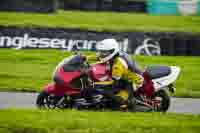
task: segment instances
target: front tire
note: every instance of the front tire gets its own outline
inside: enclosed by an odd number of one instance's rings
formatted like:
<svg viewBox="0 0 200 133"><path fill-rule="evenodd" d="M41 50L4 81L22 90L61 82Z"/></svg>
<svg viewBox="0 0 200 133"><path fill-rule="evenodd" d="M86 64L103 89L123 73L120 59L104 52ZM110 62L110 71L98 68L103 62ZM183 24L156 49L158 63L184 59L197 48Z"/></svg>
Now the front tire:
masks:
<svg viewBox="0 0 200 133"><path fill-rule="evenodd" d="M43 91L40 93L39 94L36 100L36 106L41 109L51 109L60 108L58 109L71 108L72 106L71 99L69 97L65 96L57 96L50 94L46 93L48 92Z"/></svg>
<svg viewBox="0 0 200 133"><path fill-rule="evenodd" d="M41 109L54 109L58 106L56 106L58 100L55 96L51 95L44 91L43 91L40 93L39 94L36 100L36 106Z"/></svg>
<svg viewBox="0 0 200 133"><path fill-rule="evenodd" d="M164 112L165 112L169 109L170 103L170 97L168 93L164 90L160 90L156 92L155 95L155 99L159 99L160 102L157 107L157 111Z"/></svg>
<svg viewBox="0 0 200 133"><path fill-rule="evenodd" d="M46 92L42 91L42 93L41 91L37 97L36 102L36 106L39 108L44 108L45 106L45 100L48 96L48 94Z"/></svg>

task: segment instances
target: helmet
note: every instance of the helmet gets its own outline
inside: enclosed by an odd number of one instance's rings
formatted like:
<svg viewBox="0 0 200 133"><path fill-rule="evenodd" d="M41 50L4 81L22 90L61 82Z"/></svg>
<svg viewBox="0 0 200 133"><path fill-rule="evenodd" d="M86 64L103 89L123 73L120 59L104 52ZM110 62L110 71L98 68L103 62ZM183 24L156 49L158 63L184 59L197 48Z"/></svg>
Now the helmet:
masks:
<svg viewBox="0 0 200 133"><path fill-rule="evenodd" d="M97 51L97 56L102 62L106 62L113 58L115 55L119 53L119 51L120 51L118 42L114 39L105 39L103 40L98 43L97 44L96 49L98 52Z"/></svg>

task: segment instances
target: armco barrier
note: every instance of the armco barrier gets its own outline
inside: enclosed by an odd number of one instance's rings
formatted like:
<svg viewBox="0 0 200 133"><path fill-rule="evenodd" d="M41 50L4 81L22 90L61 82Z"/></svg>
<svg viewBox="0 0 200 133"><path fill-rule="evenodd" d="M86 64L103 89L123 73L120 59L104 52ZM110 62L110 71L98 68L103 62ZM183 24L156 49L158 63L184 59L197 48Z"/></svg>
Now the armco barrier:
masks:
<svg viewBox="0 0 200 133"><path fill-rule="evenodd" d="M129 12L146 12L146 2L144 1L121 1L115 8L116 11Z"/></svg>
<svg viewBox="0 0 200 133"><path fill-rule="evenodd" d="M29 12L42 12L46 13L55 12L57 10L58 6L58 0L0 0L0 11L12 11Z"/></svg>
<svg viewBox="0 0 200 133"><path fill-rule="evenodd" d="M45 48L61 49L70 51L77 50L85 50L96 51L96 44L103 39L108 38L115 38L119 42L121 50L125 51L132 54L153 55L184 55L200 56L200 34L185 33L151 32L123 32L119 33L111 32L99 32L82 30L74 29L48 28L28 28L6 27L0 26L0 48L13 48L17 49L34 48L47 49Z"/></svg>
<svg viewBox="0 0 200 133"><path fill-rule="evenodd" d="M103 11L112 11L129 12L146 12L146 3L145 1L135 0L101 0L69 0L65 0L64 3L64 8L65 10L78 9L82 10Z"/></svg>

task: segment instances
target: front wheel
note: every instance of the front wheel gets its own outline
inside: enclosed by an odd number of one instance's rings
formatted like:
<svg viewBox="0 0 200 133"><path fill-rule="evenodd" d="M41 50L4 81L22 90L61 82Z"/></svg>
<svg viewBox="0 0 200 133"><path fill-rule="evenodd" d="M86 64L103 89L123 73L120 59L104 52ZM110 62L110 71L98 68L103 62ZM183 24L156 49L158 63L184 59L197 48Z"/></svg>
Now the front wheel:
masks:
<svg viewBox="0 0 200 133"><path fill-rule="evenodd" d="M170 97L166 91L164 90L160 90L156 92L155 95L155 99L157 102L157 108L156 106L157 109L156 110L161 112L165 112L169 109L170 103Z"/></svg>
<svg viewBox="0 0 200 133"><path fill-rule="evenodd" d="M49 94L44 91L42 91L42 93L41 91L37 97L36 102L36 106L39 108L49 108L50 106L49 98Z"/></svg>
<svg viewBox="0 0 200 133"><path fill-rule="evenodd" d="M64 102L60 102L64 97L59 97L52 95L51 95L44 91L42 91L37 97L36 101L36 105L38 108L51 109L60 108L64 108L64 105L60 104L62 103ZM61 103L59 104L58 104L59 102Z"/></svg>

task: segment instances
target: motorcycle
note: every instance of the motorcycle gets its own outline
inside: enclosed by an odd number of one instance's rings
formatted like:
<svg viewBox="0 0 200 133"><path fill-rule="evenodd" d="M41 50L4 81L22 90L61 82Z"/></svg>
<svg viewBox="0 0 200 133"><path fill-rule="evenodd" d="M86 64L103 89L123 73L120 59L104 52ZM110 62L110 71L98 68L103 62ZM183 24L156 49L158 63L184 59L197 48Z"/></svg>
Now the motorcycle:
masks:
<svg viewBox="0 0 200 133"><path fill-rule="evenodd" d="M59 68L56 72L59 77L63 81L59 82L54 82L47 85L44 88L39 94L37 98L36 103L37 107L42 108L54 109L57 108L66 108L87 109L91 109L100 110L109 109L113 110L117 108L112 101L104 96L103 93L107 88L102 87L103 85L107 86L112 84L111 72L110 71L106 64L102 63L98 63L89 65L87 62L88 72L86 75L81 73L80 69L75 69L79 66L72 68L67 67L68 70L64 70L67 68ZM142 87L138 89L135 95L135 99L134 108L128 108L127 111L141 111L139 112L153 111L166 112L170 105L170 97L167 91L174 93L175 91L174 84L180 73L180 68L176 66L148 66L145 70L142 75L144 78L144 83ZM126 100L128 99L128 93L125 89L121 89L116 95ZM90 90L89 93L93 93L87 97L88 93L83 96L82 92L85 90ZM96 86L96 88L91 87ZM98 88L97 86L102 86Z"/></svg>

